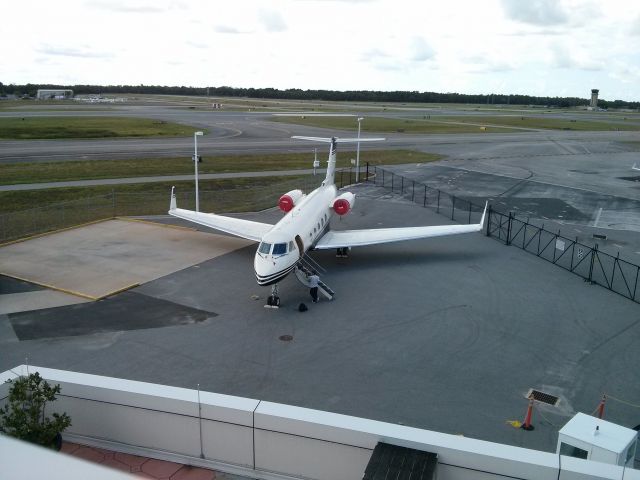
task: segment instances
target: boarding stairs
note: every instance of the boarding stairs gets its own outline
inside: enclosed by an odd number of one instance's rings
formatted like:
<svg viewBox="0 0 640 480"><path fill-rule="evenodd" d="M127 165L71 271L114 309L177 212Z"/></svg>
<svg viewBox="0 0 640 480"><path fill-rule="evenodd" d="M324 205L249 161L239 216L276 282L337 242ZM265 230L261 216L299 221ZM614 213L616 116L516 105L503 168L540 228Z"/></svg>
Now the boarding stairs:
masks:
<svg viewBox="0 0 640 480"><path fill-rule="evenodd" d="M313 271L317 271L316 275L327 272L321 265L306 254L299 260L296 266L295 271L296 276L301 283L309 288L309 277ZM318 289L320 293L324 295L327 299L332 300L335 295L335 292L321 280L318 283Z"/></svg>

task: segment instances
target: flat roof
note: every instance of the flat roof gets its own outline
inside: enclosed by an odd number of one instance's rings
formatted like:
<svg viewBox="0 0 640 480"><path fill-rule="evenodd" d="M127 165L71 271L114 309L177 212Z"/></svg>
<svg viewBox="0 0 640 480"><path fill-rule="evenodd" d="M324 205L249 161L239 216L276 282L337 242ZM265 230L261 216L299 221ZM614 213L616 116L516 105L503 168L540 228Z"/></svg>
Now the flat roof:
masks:
<svg viewBox="0 0 640 480"><path fill-rule="evenodd" d="M626 450L626 448L636 440L638 433L634 430L579 412L563 427L560 429L559 434L567 436L596 446L609 451L620 453ZM598 426L597 434L595 433Z"/></svg>

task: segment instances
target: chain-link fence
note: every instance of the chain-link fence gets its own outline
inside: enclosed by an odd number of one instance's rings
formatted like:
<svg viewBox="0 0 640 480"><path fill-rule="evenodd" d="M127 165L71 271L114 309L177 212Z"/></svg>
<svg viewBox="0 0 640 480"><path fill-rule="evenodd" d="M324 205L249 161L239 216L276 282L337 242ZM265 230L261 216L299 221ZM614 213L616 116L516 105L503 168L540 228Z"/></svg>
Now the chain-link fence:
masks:
<svg viewBox="0 0 640 480"><path fill-rule="evenodd" d="M527 220L519 218L511 213L502 213L489 206L486 235L508 245L516 246L522 249L581 277L586 281L600 285L633 301L640 303L640 293L637 288L640 274L640 266L599 250L598 245L590 246L561 235L559 231L553 232L532 224ZM416 182L384 168L366 165L362 178L379 186L387 188L418 204L432 208L437 212L461 223L478 223L484 206Z"/></svg>
<svg viewBox="0 0 640 480"><path fill-rule="evenodd" d="M138 216L166 214L169 208L170 192L162 193L122 193L115 190L107 194L82 198L77 200L53 204L21 211L0 214L0 244L31 236L95 221L121 216ZM301 188L307 192L317 187L324 177L310 175L303 177L277 177L265 186L263 177L254 183L250 182L234 187L218 188L214 190L200 190L200 210L207 212L233 212L262 210L276 205L279 196L291 190ZM195 210L195 196L193 192L177 191L178 207Z"/></svg>

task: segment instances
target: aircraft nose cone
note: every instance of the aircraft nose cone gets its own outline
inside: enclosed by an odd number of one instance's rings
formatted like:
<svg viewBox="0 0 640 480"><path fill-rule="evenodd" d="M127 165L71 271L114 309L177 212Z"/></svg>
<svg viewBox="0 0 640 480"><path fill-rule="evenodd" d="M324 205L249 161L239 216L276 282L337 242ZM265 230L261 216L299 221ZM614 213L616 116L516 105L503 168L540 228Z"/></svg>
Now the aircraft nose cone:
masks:
<svg viewBox="0 0 640 480"><path fill-rule="evenodd" d="M279 258L275 260L271 257L265 258L258 254L256 254L254 261L254 267L257 283L260 285L270 285L278 282L288 275L295 267L295 261L290 263L289 258Z"/></svg>

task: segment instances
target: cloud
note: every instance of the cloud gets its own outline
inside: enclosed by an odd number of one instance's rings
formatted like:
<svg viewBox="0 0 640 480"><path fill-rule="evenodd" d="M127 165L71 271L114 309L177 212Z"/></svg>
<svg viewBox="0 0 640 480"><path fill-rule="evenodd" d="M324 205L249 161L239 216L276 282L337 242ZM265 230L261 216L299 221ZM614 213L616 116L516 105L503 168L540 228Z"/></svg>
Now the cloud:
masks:
<svg viewBox="0 0 640 480"><path fill-rule="evenodd" d="M215 26L214 27L214 31L218 33L229 34L237 34L250 33L248 32L242 31L234 27L223 25L217 25Z"/></svg>
<svg viewBox="0 0 640 480"><path fill-rule="evenodd" d="M141 13L145 14L154 13L161 13L167 9L151 3L131 2L108 1L102 0L94 0L86 2L87 6L120 13Z"/></svg>
<svg viewBox="0 0 640 480"><path fill-rule="evenodd" d="M552 59L551 63L554 68L575 69L590 71L597 71L605 69L603 63L595 60L584 55L584 53L580 51L570 51L563 45L556 45L551 49Z"/></svg>
<svg viewBox="0 0 640 480"><path fill-rule="evenodd" d="M480 54L462 58L464 65L464 71L471 73L477 73L481 74L488 73L497 73L511 71L515 69L515 66L503 59L490 58L492 57L487 54Z"/></svg>
<svg viewBox="0 0 640 480"><path fill-rule="evenodd" d="M545 37L552 36L566 35L568 33L565 31L553 29L542 29L540 30L535 30L529 31L523 30L519 30L511 32L499 33L499 35L504 36L518 37L531 36L541 36Z"/></svg>
<svg viewBox="0 0 640 480"><path fill-rule="evenodd" d="M79 58L109 58L113 57L113 54L109 52L104 52L96 51L88 47L80 48L76 48L59 46L44 45L36 49L38 53L50 56L59 56Z"/></svg>
<svg viewBox="0 0 640 480"><path fill-rule="evenodd" d="M363 52L360 56L361 60L369 62L390 57L390 54L378 48L374 47Z"/></svg>
<svg viewBox="0 0 640 480"><path fill-rule="evenodd" d="M272 10L260 9L258 13L258 18L260 22L265 28L269 32L282 32L287 30L287 25L282 17L278 11Z"/></svg>
<svg viewBox="0 0 640 480"><path fill-rule="evenodd" d="M431 47L423 38L419 37L414 37L411 43L410 50L411 54L409 55L411 60L420 62L432 59L435 55L435 51Z"/></svg>
<svg viewBox="0 0 640 480"><path fill-rule="evenodd" d="M636 36L640 36L640 15L638 15L632 23L630 30L630 34Z"/></svg>
<svg viewBox="0 0 640 480"><path fill-rule="evenodd" d="M205 49L209 47L209 45L205 43L190 40L186 42L189 46L200 49Z"/></svg>
<svg viewBox="0 0 640 480"><path fill-rule="evenodd" d="M543 26L554 25L558 25L568 23L569 17L557 0L501 0L502 7L508 18L517 21L530 24Z"/></svg>

